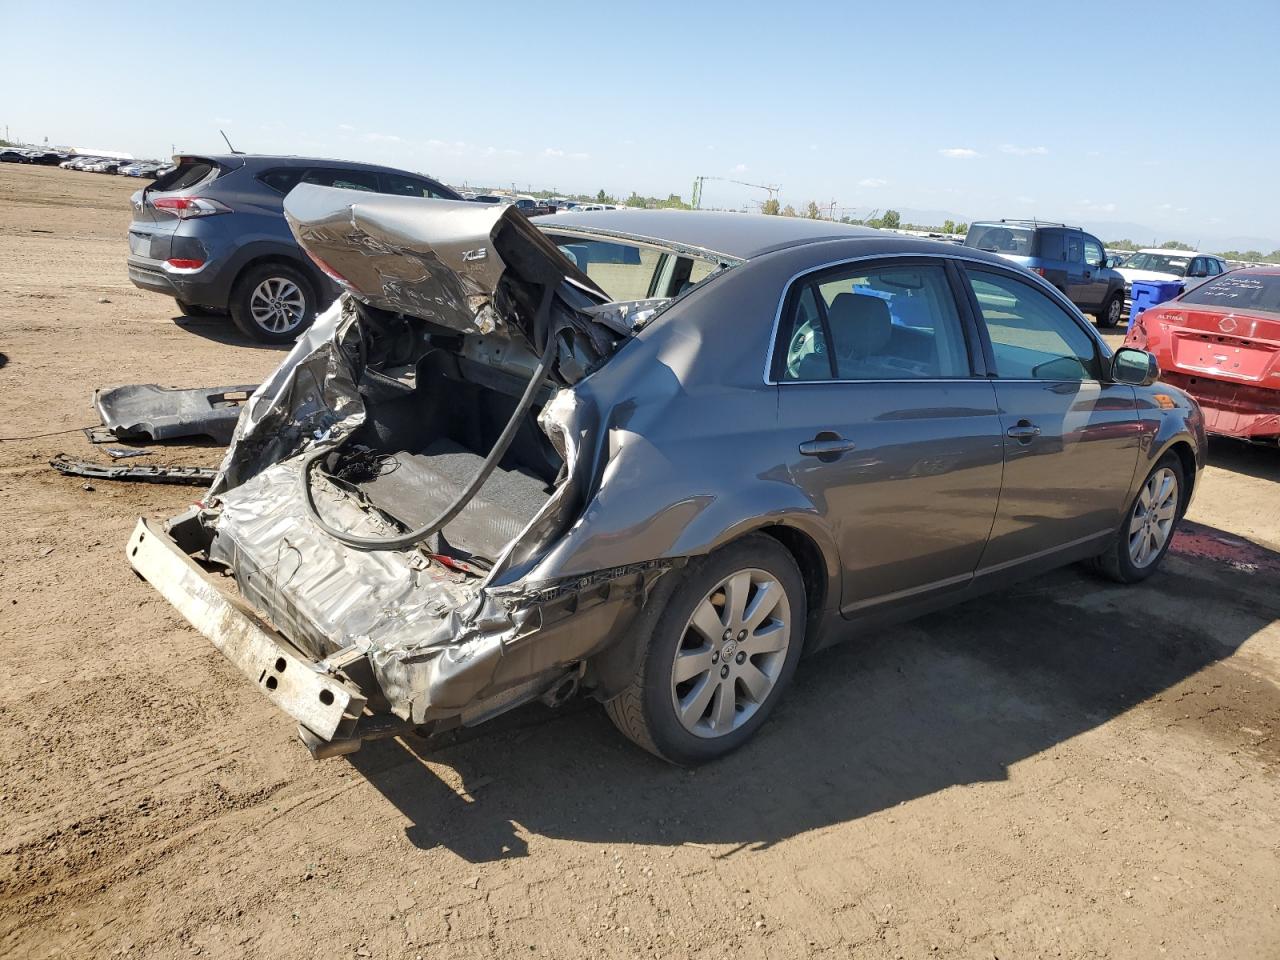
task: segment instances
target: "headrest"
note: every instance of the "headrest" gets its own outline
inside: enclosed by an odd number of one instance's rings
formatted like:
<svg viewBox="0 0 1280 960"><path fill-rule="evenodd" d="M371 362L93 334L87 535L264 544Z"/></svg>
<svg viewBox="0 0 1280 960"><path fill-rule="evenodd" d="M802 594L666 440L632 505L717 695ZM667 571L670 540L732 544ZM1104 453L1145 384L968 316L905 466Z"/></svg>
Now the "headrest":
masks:
<svg viewBox="0 0 1280 960"><path fill-rule="evenodd" d="M887 345L892 335L892 319L887 303L878 297L844 292L835 297L828 310L828 320L836 352L841 356L850 359L860 359L877 353Z"/></svg>

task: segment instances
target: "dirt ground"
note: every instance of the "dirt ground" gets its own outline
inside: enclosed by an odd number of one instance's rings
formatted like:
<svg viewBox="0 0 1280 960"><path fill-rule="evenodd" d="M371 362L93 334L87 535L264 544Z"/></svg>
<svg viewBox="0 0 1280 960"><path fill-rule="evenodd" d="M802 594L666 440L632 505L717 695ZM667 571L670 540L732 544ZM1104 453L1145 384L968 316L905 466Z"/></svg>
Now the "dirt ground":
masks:
<svg viewBox="0 0 1280 960"><path fill-rule="evenodd" d="M106 460L78 431L0 445L0 957L650 957L1280 957L1280 452L1216 442L1191 518L1161 574L1127 590L1070 569L900 628L859 639L804 662L790 695L756 741L724 762L693 772L667 767L623 741L595 704L523 711L473 739L433 749L412 738L373 744L351 758L315 763L293 737L293 727L127 567L122 548L136 517L168 518L190 500L195 489L73 481L45 466L54 453ZM133 289L125 275L127 201L138 180L0 164L0 437L68 431L93 422L92 387L134 381L186 386L249 382L271 370L283 354L246 344L224 321L179 319L172 301ZM215 447L170 447L143 461L216 464Z"/></svg>

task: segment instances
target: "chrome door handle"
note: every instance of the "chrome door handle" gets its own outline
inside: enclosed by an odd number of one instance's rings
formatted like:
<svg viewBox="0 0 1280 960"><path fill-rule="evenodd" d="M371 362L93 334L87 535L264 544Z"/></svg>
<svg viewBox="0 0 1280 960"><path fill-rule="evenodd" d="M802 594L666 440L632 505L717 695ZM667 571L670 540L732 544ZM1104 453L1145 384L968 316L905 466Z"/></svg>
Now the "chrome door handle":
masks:
<svg viewBox="0 0 1280 960"><path fill-rule="evenodd" d="M822 459L834 459L844 453L854 450L857 445L852 441L841 437L828 435L803 442L799 444L799 451L802 455L818 457Z"/></svg>
<svg viewBox="0 0 1280 960"><path fill-rule="evenodd" d="M1041 434L1041 429L1035 425L1026 420L1021 420L1015 425L1011 427L1007 430L1007 436L1023 442L1028 442Z"/></svg>

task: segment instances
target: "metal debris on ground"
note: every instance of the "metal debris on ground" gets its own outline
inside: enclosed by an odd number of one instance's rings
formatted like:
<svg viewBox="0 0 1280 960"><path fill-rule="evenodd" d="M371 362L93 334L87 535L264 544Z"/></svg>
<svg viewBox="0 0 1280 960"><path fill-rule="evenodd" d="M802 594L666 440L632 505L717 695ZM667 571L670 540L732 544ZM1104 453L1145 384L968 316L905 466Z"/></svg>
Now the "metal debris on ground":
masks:
<svg viewBox="0 0 1280 960"><path fill-rule="evenodd" d="M115 448L109 447L105 450L112 459L120 459L151 455L152 452L148 450L135 448Z"/></svg>
<svg viewBox="0 0 1280 960"><path fill-rule="evenodd" d="M123 466L102 464L73 460L60 453L49 462L51 467L66 476L80 476L98 479L140 482L199 485L208 487L217 472L212 468L185 466L163 466L155 465ZM86 484L86 489L91 489L90 485Z"/></svg>

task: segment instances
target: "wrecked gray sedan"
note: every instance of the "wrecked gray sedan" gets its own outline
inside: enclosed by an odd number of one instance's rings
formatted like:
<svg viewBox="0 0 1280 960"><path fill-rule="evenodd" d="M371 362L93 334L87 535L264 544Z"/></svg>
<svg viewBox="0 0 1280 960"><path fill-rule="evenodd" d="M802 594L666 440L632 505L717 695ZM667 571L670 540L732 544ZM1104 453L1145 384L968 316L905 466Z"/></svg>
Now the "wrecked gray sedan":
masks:
<svg viewBox="0 0 1280 960"><path fill-rule="evenodd" d="M740 745L759 728L784 692L801 652L863 627L924 612L1060 564L1087 559L1118 581L1139 581L1158 566L1202 470L1204 442L1199 408L1176 389L1155 383L1155 364L1139 350L1110 351L1066 298L1035 277L979 251L817 221L727 214L629 211L569 214L533 223L509 209L299 186L285 209L302 247L345 291L247 403L218 476L202 503L162 527L141 520L127 549L132 565L284 712L317 757L349 752L374 736L474 725L536 697L555 704L580 691L600 699L621 731L647 750L680 764L708 760ZM230 574L239 593L223 589L209 570Z"/></svg>

